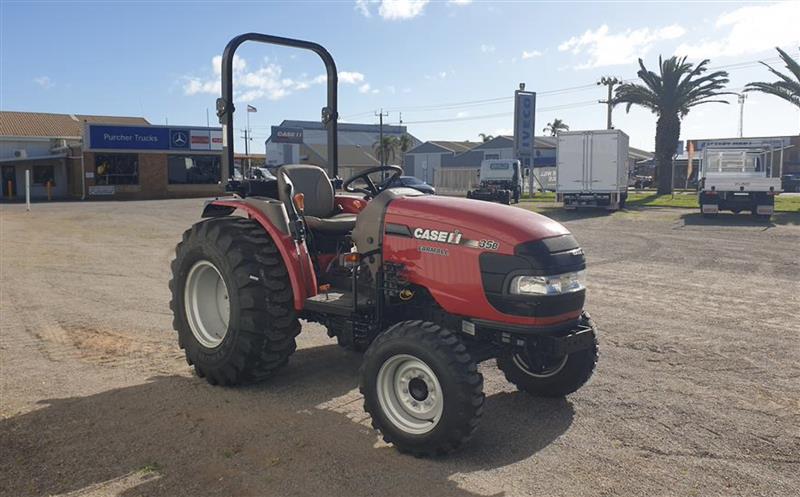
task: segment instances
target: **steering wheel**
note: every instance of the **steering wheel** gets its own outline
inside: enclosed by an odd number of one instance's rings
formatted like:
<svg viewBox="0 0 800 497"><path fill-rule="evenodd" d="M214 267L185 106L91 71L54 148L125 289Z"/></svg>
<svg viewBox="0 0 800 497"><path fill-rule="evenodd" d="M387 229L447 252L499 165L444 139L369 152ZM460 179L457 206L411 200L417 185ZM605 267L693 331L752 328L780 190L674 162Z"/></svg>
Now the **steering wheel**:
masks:
<svg viewBox="0 0 800 497"><path fill-rule="evenodd" d="M378 166L367 169L347 179L341 186L345 191L353 193L363 193L369 196L374 197L387 187L383 185L388 185L403 173L403 169L396 165L387 165L383 166ZM390 176L377 185L369 176L379 172L391 172ZM357 187L352 185L359 180L361 180L365 183L366 187Z"/></svg>

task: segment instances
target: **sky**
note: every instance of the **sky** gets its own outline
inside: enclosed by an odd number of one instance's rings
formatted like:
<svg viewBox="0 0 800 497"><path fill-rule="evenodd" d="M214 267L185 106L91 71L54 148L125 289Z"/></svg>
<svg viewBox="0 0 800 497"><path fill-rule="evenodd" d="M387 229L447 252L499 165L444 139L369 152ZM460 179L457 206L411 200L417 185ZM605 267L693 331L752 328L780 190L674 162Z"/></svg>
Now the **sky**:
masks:
<svg viewBox="0 0 800 497"><path fill-rule="evenodd" d="M387 112L386 123L397 124L401 118L411 134L423 140L480 140L478 133L509 134L513 125L513 93L521 82L537 94L536 132L558 117L575 130L604 128L606 123L605 88L595 84L604 75L635 81L640 56L647 67L656 71L659 56L686 55L692 63L708 58L712 67L730 71L730 90L739 92L748 82L775 80L759 60L785 70L777 58L776 45L796 55L800 49L800 2L537 2L389 0L264 2L156 1L19 2L0 0L0 110L142 116L154 124L194 125L217 124L213 103L219 95L219 58L227 40L238 34L252 31L315 41L327 47L337 62L340 86L339 113L343 122L375 123L380 108ZM249 103L259 111L250 114L254 153L261 151L272 126L286 119L318 120L325 101L324 66L311 52L247 43L237 53L235 68L235 101L239 110ZM749 136L794 135L800 131L800 110L773 96L751 93L744 104L744 135ZM728 96L729 104L709 104L694 108L683 122L681 139L737 137L739 118L737 96ZM616 107L613 124L631 136L631 145L653 151L656 117L645 109ZM236 112L236 125L243 129L247 114Z"/></svg>

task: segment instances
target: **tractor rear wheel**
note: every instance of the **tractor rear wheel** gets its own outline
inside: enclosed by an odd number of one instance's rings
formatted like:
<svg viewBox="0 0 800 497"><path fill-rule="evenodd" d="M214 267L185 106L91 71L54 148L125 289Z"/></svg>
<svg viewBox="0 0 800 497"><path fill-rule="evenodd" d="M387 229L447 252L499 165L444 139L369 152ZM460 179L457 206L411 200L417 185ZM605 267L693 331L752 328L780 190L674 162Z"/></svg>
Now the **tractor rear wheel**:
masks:
<svg viewBox="0 0 800 497"><path fill-rule="evenodd" d="M559 357L531 357L531 354L511 353L501 355L497 360L498 368L504 373L507 380L516 385L518 389L536 396L547 397L563 397L576 391L584 385L591 377L595 368L598 357L596 327L588 314L584 314L581 319L581 324L592 327L593 340L592 347Z"/></svg>
<svg viewBox="0 0 800 497"><path fill-rule="evenodd" d="M273 241L256 222L242 217L222 217L199 222L184 233L182 241L176 246L176 256L172 263L171 299L170 306L173 312L173 326L177 332L180 346L185 352L187 362L194 367L198 376L203 377L211 384L233 385L260 380L283 366L296 348L295 339L301 328L293 307L293 294L284 262Z"/></svg>
<svg viewBox="0 0 800 497"><path fill-rule="evenodd" d="M360 373L360 390L364 397L364 409L371 415L373 427L381 432L385 441L393 444L398 450L418 456L445 454L455 450L470 438L477 426L482 413L484 400L482 375L478 372L476 363L456 334L431 322L417 321L405 321L395 325L377 337L365 353Z"/></svg>

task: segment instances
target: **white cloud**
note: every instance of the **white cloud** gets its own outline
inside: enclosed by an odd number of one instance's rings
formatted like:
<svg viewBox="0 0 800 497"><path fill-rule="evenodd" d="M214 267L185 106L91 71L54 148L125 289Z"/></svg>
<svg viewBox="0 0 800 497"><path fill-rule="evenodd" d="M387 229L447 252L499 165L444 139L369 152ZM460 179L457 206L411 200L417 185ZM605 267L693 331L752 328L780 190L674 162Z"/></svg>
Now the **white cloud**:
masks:
<svg viewBox="0 0 800 497"><path fill-rule="evenodd" d="M371 85L368 83L366 83L360 86L359 85L358 91L361 93L369 93L371 90Z"/></svg>
<svg viewBox="0 0 800 497"><path fill-rule="evenodd" d="M587 53L590 59L574 68L583 69L625 64L633 62L638 58L645 56L656 42L679 38L687 32L683 27L674 24L657 29L643 28L633 30L629 29L622 32L611 34L608 25L603 25L594 31L588 30L582 35L572 37L558 46L559 51L568 51L576 55Z"/></svg>
<svg viewBox="0 0 800 497"><path fill-rule="evenodd" d="M364 74L357 72L341 71L338 73L339 81L348 84L355 84L363 82L365 78Z"/></svg>
<svg viewBox="0 0 800 497"><path fill-rule="evenodd" d="M448 4L461 6L470 4L474 0L448 0Z"/></svg>
<svg viewBox="0 0 800 497"><path fill-rule="evenodd" d="M261 66L254 69L250 69L245 59L235 56L233 61L235 100L242 102L250 102L263 98L278 100L287 96L294 92L306 90L314 85L323 84L328 80L324 74L309 80L305 74L298 79L289 78L282 75L283 69L279 64L271 63L265 58ZM185 95L212 94L220 95L221 89L220 75L221 71L221 56L214 56L211 61L211 75L207 77L185 76L183 80L183 90ZM351 71L340 71L339 75L340 81L346 84L359 84L364 82L365 78L363 73Z"/></svg>
<svg viewBox="0 0 800 497"><path fill-rule="evenodd" d="M483 53L491 53L495 52L496 48L494 45L482 44L480 46L480 51Z"/></svg>
<svg viewBox="0 0 800 497"><path fill-rule="evenodd" d="M44 89L49 89L55 86L55 83L47 76L33 77L33 81L38 85Z"/></svg>
<svg viewBox="0 0 800 497"><path fill-rule="evenodd" d="M785 1L780 3L745 6L722 14L717 18L714 26L717 36L702 39L694 43L683 43L676 50L676 54L701 59L723 56L735 56L752 54L772 49L777 46L794 50L800 42L800 2L792 1Z"/></svg>
<svg viewBox="0 0 800 497"><path fill-rule="evenodd" d="M355 9L361 13L364 17L371 17L371 15L368 4L369 2L366 0L356 0L355 7Z"/></svg>
<svg viewBox="0 0 800 497"><path fill-rule="evenodd" d="M383 19L390 20L405 20L414 18L422 14L425 7L429 2L429 0L383 0L380 5L378 12Z"/></svg>
<svg viewBox="0 0 800 497"><path fill-rule="evenodd" d="M523 51L521 56L523 60L529 59L541 56L542 52L537 50L536 50L529 51Z"/></svg>
<svg viewBox="0 0 800 497"><path fill-rule="evenodd" d="M469 116L470 115L468 111L460 111L456 113L456 118L464 118Z"/></svg>

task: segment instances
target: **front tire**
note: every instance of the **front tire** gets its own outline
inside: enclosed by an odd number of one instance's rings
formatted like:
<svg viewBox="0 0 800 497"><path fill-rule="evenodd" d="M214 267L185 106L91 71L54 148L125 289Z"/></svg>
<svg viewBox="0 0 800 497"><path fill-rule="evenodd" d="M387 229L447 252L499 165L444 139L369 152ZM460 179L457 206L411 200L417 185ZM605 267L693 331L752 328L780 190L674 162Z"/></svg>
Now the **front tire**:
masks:
<svg viewBox="0 0 800 497"><path fill-rule="evenodd" d="M509 353L501 355L497 360L498 367L505 375L506 379L520 390L536 396L547 397L563 397L576 391L589 381L592 375L598 359L598 352L596 327L587 313L581 319L581 324L592 327L593 346L565 356L549 358L534 365L528 363L533 362L527 354Z"/></svg>
<svg viewBox="0 0 800 497"><path fill-rule="evenodd" d="M365 354L360 373L360 390L364 397L364 409L371 415L373 427L381 432L385 441L393 444L398 450L418 456L446 454L463 445L474 433L482 413L484 400L482 375L478 372L476 363L468 353L466 347L454 333L433 323L421 321L406 321L397 324L377 337Z"/></svg>
<svg viewBox="0 0 800 497"><path fill-rule="evenodd" d="M293 295L285 265L273 241L255 221L239 217L222 217L199 222L183 234L183 240L176 246L176 257L172 263L173 279L169 282L172 295L173 327L178 332L179 345L185 352L187 363L193 365L198 376L203 377L211 384L233 385L261 380L286 364L296 347L295 338L301 329L293 307Z"/></svg>

